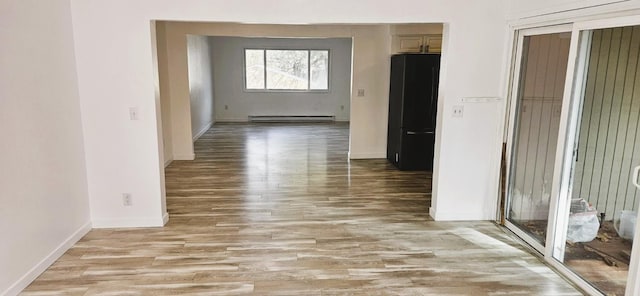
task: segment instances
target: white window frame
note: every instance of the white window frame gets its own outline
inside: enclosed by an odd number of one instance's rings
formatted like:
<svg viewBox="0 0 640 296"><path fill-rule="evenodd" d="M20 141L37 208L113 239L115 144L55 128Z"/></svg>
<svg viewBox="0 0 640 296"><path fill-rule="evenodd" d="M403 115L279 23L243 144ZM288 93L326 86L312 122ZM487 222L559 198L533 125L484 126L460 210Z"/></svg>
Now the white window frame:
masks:
<svg viewBox="0 0 640 296"><path fill-rule="evenodd" d="M243 90L246 92L288 92L311 93L328 93L331 89L331 58L331 50L323 48L252 48L243 48L243 69L242 73L243 77ZM271 50L276 51L307 51L307 60L308 64L307 79L307 89L271 89L267 88L267 51ZM263 50L263 61L264 65L263 70L264 88L260 89L254 88L247 88L247 80L246 65L247 67L246 54L247 50ZM327 52L328 61L327 64L327 89L310 89L311 79L311 51L323 51Z"/></svg>

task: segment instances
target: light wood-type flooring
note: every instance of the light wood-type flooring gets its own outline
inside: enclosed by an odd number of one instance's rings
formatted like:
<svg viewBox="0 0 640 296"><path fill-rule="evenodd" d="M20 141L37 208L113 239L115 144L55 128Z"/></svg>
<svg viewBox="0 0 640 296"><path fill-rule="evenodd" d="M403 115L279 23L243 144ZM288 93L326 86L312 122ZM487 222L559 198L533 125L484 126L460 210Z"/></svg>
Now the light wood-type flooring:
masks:
<svg viewBox="0 0 640 296"><path fill-rule="evenodd" d="M218 124L196 142L196 161L174 161L166 170L167 204L171 221L163 228L139 229L95 229L83 238L24 291L24 295L302 295L581 295L577 291L491 222L435 222L428 216L431 175L425 172L399 172L383 160L348 160L348 126L344 124L268 124L262 125Z"/></svg>

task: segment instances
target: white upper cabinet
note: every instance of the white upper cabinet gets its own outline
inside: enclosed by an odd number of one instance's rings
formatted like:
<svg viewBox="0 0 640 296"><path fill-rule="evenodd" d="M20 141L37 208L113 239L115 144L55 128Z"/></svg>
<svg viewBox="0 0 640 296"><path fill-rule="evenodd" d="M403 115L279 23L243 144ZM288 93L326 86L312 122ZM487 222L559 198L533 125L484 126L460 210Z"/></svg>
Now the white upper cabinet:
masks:
<svg viewBox="0 0 640 296"><path fill-rule="evenodd" d="M442 35L397 35L393 37L393 53L440 53L442 45Z"/></svg>
<svg viewBox="0 0 640 296"><path fill-rule="evenodd" d="M443 24L439 23L426 23L424 24L403 24L391 25L390 29L390 33L392 37L391 52L394 53L441 53L442 41Z"/></svg>
<svg viewBox="0 0 640 296"><path fill-rule="evenodd" d="M440 53L442 48L442 35L429 35L424 37L424 44L426 47L426 52L431 53Z"/></svg>
<svg viewBox="0 0 640 296"><path fill-rule="evenodd" d="M395 45L394 47L396 52L423 52L423 36L394 36L395 41Z"/></svg>

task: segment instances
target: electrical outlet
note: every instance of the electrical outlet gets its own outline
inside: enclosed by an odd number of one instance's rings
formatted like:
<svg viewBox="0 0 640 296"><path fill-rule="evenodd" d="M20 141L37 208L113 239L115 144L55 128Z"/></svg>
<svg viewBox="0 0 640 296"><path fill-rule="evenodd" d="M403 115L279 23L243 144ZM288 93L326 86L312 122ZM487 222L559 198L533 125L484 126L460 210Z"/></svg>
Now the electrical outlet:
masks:
<svg viewBox="0 0 640 296"><path fill-rule="evenodd" d="M457 117L459 118L463 117L464 106L462 105L457 105L453 106L453 117Z"/></svg>
<svg viewBox="0 0 640 296"><path fill-rule="evenodd" d="M127 193L123 193L122 196L123 206L131 206L132 204L132 199L131 194Z"/></svg>
<svg viewBox="0 0 640 296"><path fill-rule="evenodd" d="M358 89L357 92L357 96L360 97L364 97L365 95L365 90L363 89Z"/></svg>

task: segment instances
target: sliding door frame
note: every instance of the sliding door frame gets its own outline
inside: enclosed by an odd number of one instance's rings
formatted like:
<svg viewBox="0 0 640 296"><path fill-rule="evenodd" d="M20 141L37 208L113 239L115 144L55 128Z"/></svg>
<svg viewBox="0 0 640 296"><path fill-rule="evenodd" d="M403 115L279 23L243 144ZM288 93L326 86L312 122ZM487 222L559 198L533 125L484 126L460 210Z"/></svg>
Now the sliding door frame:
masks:
<svg viewBox="0 0 640 296"><path fill-rule="evenodd" d="M550 238L552 237L547 228L546 241L544 246L538 241L508 219L508 212L510 208L510 192L513 154L515 145L517 123L518 103L520 91L522 74L521 72L524 61L524 37L548 34L559 33L567 33L571 32L572 28L570 24L560 24L540 27L516 29L515 34L515 54L512 60L512 70L513 68L511 87L509 91L509 111L506 148L506 173L507 179L505 180L507 189L505 193L506 202L503 214L505 218L505 226L513 232L541 254L545 255L548 253L546 246L550 246ZM552 214L554 207L554 186L552 185L550 198L548 222L547 226L551 224L555 219L555 215ZM555 184L556 175L554 172L553 177L553 184ZM563 110L565 107L565 102L563 97ZM558 142L560 144L560 137Z"/></svg>
<svg viewBox="0 0 640 296"><path fill-rule="evenodd" d="M509 96L507 102L508 116L506 122L506 170L507 177L511 175L511 167L516 116L523 55L523 42L525 36L564 32L572 32L563 95L559 130L552 183L546 241L544 246L506 219L505 225L512 231L539 252L545 261L590 295L602 295L602 293L563 264L564 248L567 230L572 173L572 163L577 145L577 136L583 102L584 76L588 66L587 59L591 35L590 30L640 25L640 14L630 16L592 16L585 20L568 23L555 22L526 24L511 26L511 32L514 39L509 67L507 92ZM640 227L636 227L634 238L635 244L632 250L625 295L640 295L640 236ZM507 203L502 214L506 217L509 206L508 189L504 197ZM635 224L640 226L640 214ZM506 186L510 186L510 182L507 178Z"/></svg>
<svg viewBox="0 0 640 296"><path fill-rule="evenodd" d="M549 230L552 236L551 240L553 243L547 251L546 256L558 258L562 262L564 258L570 208L570 200L572 184L572 171L574 158L577 151L579 132L578 128L581 118L585 81L575 79L584 77L588 67L587 58L590 50L591 34L576 34L572 29L572 39L569 56L570 57L565 84L566 86L563 95L563 100L569 98L567 109L562 110L562 114L560 128L564 138L563 142L559 143L555 163L554 172L559 172L560 177L554 185L558 189L555 210L555 227L551 226Z"/></svg>

